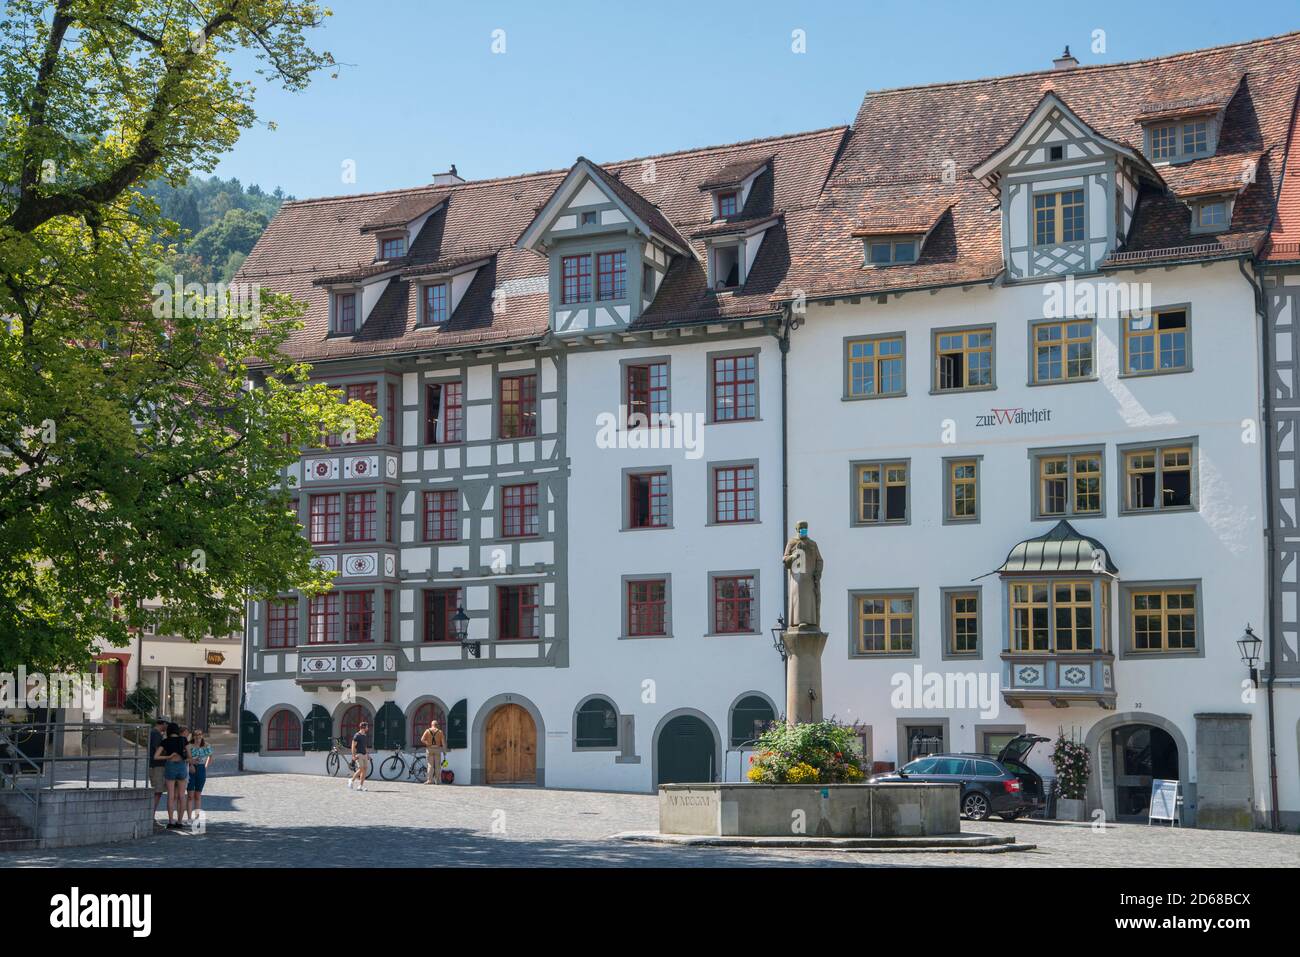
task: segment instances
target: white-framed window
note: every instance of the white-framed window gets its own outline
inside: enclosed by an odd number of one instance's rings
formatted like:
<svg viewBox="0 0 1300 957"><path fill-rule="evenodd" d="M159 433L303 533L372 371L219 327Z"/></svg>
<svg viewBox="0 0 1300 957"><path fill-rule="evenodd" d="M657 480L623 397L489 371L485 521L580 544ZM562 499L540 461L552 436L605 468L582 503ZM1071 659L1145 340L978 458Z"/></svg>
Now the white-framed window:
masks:
<svg viewBox="0 0 1300 957"><path fill-rule="evenodd" d="M920 243L917 237L894 238L884 237L867 237L864 241L865 266L874 267L915 263L918 256Z"/></svg>

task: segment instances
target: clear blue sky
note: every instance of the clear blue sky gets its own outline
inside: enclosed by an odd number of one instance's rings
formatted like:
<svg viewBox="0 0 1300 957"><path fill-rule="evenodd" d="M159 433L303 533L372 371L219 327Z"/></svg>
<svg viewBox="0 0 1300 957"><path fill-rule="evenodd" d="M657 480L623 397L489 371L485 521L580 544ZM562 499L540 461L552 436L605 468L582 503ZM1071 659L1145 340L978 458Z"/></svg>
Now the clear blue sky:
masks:
<svg viewBox="0 0 1300 957"><path fill-rule="evenodd" d="M322 74L305 93L291 94L263 85L258 92L257 113L278 127L249 129L216 173L304 198L420 185L454 161L463 177L477 179L569 166L579 154L599 162L849 123L867 90L1045 69L1067 42L1082 64L1123 61L1300 30L1300 7L1295 0L1187 0L1177 3L1134 0L1065 4L1051 2L852 2L619 0L332 0L333 15L313 41L343 63L338 80ZM341 163L356 161L356 183L342 182ZM792 30L806 34L806 53L792 53ZM1105 52L1092 52L1094 30L1105 32ZM492 52L495 30L504 30L505 53Z"/></svg>

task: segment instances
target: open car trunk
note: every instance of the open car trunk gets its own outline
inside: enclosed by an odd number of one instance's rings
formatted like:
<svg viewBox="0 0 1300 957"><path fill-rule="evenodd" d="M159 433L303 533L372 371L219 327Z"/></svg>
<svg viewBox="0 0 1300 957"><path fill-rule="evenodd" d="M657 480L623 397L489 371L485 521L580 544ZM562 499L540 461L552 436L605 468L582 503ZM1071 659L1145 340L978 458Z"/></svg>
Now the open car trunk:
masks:
<svg viewBox="0 0 1300 957"><path fill-rule="evenodd" d="M1037 803L1045 800L1042 778L1028 766L1027 759L1029 754L1038 743L1049 741L1046 737L1029 734L1020 734L1007 743L997 756L997 760L1020 780L1023 794Z"/></svg>

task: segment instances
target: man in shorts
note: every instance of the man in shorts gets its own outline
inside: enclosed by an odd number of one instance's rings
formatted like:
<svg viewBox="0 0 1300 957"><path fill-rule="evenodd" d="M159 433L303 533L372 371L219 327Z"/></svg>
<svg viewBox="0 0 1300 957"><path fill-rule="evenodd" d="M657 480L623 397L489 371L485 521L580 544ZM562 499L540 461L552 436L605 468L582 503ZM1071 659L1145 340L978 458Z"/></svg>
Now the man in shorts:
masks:
<svg viewBox="0 0 1300 957"><path fill-rule="evenodd" d="M155 755L158 749L162 744L167 723L165 719L157 717L149 733L148 756L148 769L150 785L153 791L153 810L155 817L160 799L166 790L164 771L165 761L156 759Z"/></svg>
<svg viewBox="0 0 1300 957"><path fill-rule="evenodd" d="M369 765L368 747L369 741L369 727L368 722L362 721L357 732L352 739L351 752L356 769L349 779L349 789L365 791L365 782Z"/></svg>

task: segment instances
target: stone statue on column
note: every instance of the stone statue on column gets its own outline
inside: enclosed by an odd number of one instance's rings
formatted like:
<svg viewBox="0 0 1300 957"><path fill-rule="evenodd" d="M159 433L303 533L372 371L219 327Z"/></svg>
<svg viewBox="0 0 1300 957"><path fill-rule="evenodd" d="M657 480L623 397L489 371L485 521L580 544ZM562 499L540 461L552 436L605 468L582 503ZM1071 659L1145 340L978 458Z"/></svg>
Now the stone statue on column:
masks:
<svg viewBox="0 0 1300 957"><path fill-rule="evenodd" d="M791 724L821 721L823 716L820 658L828 636L821 628L821 581L824 565L818 545L809 536L808 522L800 521L796 526L796 534L788 541L784 551L783 563L787 571L787 621L783 639L787 653L787 722Z"/></svg>

